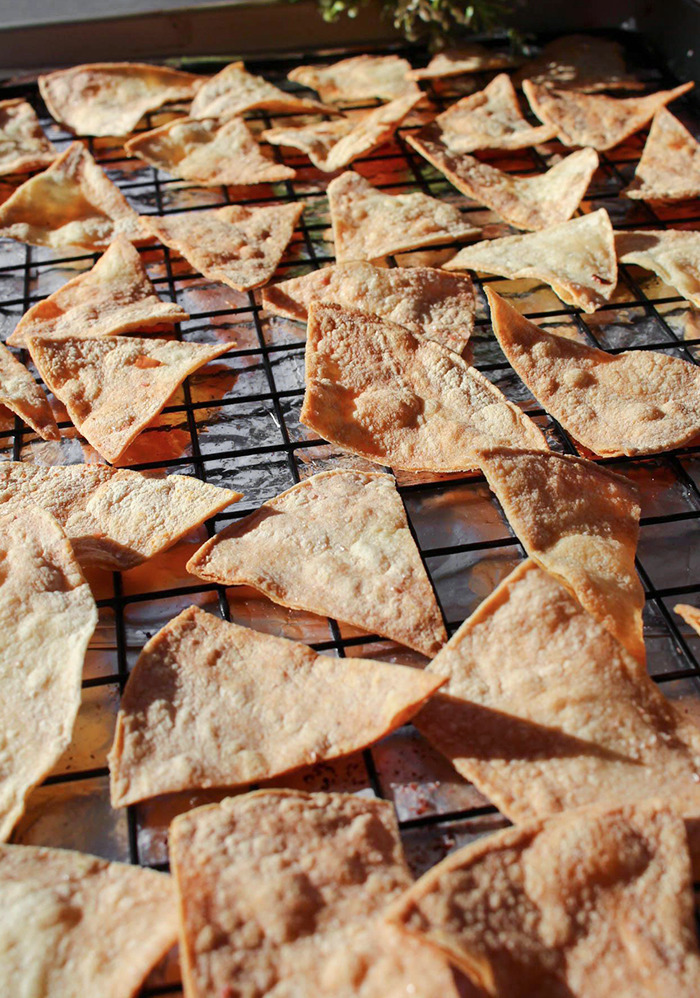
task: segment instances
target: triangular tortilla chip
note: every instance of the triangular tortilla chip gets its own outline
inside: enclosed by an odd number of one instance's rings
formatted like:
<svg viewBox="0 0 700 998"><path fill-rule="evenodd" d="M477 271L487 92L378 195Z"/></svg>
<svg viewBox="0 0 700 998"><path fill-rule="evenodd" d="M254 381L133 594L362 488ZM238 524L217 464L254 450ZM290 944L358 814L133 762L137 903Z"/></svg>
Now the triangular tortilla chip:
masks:
<svg viewBox="0 0 700 998"><path fill-rule="evenodd" d="M86 649L97 622L96 603L76 561L69 541L54 518L43 509L27 505L24 510L0 517L0 683L0 841L6 840L23 812L27 795L52 769L69 744L80 701L83 664Z"/></svg>
<svg viewBox="0 0 700 998"><path fill-rule="evenodd" d="M307 65L295 68L288 75L289 80L317 91L322 100L331 102L361 100L375 98L392 100L407 93L419 93L418 87L407 79L412 66L405 60L395 55L379 56L365 54L345 59L328 66Z"/></svg>
<svg viewBox="0 0 700 998"><path fill-rule="evenodd" d="M271 144L297 149L306 155L317 168L325 170L330 152L338 143L341 138L353 130L356 119L344 117L301 126L287 127L278 127L264 130L260 137Z"/></svg>
<svg viewBox="0 0 700 998"><path fill-rule="evenodd" d="M347 171L329 183L327 192L334 238L336 261L369 260L418 248L474 238L481 230L468 224L458 208L419 192L395 195L387 195L374 188L365 178L353 171Z"/></svg>
<svg viewBox="0 0 700 998"><path fill-rule="evenodd" d="M49 166L58 157L58 151L43 133L34 109L27 101L18 98L0 102L0 175L32 170Z"/></svg>
<svg viewBox="0 0 700 998"><path fill-rule="evenodd" d="M68 850L18 845L0 847L0 972L6 995L49 998L93 995L102 998L134 998L149 971L176 942L178 926L176 900L169 875Z"/></svg>
<svg viewBox="0 0 700 998"><path fill-rule="evenodd" d="M300 420L328 440L371 461L404 470L444 472L478 469L478 450L498 445L547 450L546 441L536 424L475 369L451 351L394 323L333 305L310 304L306 354L306 391Z"/></svg>
<svg viewBox="0 0 700 998"><path fill-rule="evenodd" d="M465 248L443 266L448 270L470 270L513 278L532 278L546 281L563 301L591 313L609 300L617 285L617 260L613 230L607 211L602 208L596 211L528 235L519 235L484 241Z"/></svg>
<svg viewBox="0 0 700 998"><path fill-rule="evenodd" d="M590 147L602 152L614 147L645 126L660 108L692 89L694 84L690 82L667 91L660 91L646 96L620 99L598 94L584 94L577 91L556 90L524 80L523 89L534 112L543 123L554 127L560 140L564 145Z"/></svg>
<svg viewBox="0 0 700 998"><path fill-rule="evenodd" d="M0 342L0 404L8 408L22 419L41 437L46 440L60 440L60 433L50 406L43 390L23 364Z"/></svg>
<svg viewBox="0 0 700 998"><path fill-rule="evenodd" d="M337 110L313 100L304 99L281 90L261 77L250 74L246 69L243 62L236 62L229 65L205 82L198 91L190 108L190 117L199 119L214 118L222 122L248 111L265 109L273 112L337 114Z"/></svg>
<svg viewBox="0 0 700 998"><path fill-rule="evenodd" d="M668 202L698 197L700 193L700 144L675 116L663 107L654 116L648 138L632 182L622 193L629 198Z"/></svg>
<svg viewBox="0 0 700 998"><path fill-rule="evenodd" d="M635 556L638 539L640 508L636 489L625 479L584 459L552 452L534 452L497 449L481 453L481 468L504 511L508 521L530 556L546 571L570 588L584 608L593 615L642 663L645 659L642 618L645 595L635 568Z"/></svg>
<svg viewBox="0 0 700 998"><path fill-rule="evenodd" d="M29 503L41 506L55 518L66 533L69 520L74 513L84 510L86 503L101 484L117 473L114 468L99 464L78 464L66 466L50 466L11 461L0 462L0 515L25 509Z"/></svg>
<svg viewBox="0 0 700 998"><path fill-rule="evenodd" d="M265 634L220 619L192 605L168 623L144 647L124 689L117 721L114 743L109 756L112 806L122 806L165 793L199 788L237 786L276 776L309 764L342 756L366 747L407 721L442 682L418 669L356 658L347 659L319 655L306 645Z"/></svg>
<svg viewBox="0 0 700 998"><path fill-rule="evenodd" d="M700 813L700 728L662 695L639 662L555 579L528 560L517 567L459 629L427 669L449 681L412 721L430 741L510 819L518 823L593 803L612 805L654 797L668 801L682 813L695 817Z"/></svg>
<svg viewBox="0 0 700 998"><path fill-rule="evenodd" d="M125 150L173 176L204 185L250 185L275 182L296 177L296 171L266 157L242 118L235 118L223 124L211 119L180 118L167 123L156 129L137 135L125 144Z"/></svg>
<svg viewBox="0 0 700 998"><path fill-rule="evenodd" d="M248 584L279 604L338 619L387 637L432 657L448 639L435 596L408 525L404 508L391 476L357 471L329 471L310 477L265 504L256 512L235 522L204 544L189 561L186 569L201 578L227 586Z"/></svg>
<svg viewBox="0 0 700 998"><path fill-rule="evenodd" d="M512 998L618 995L622 998L669 996L693 998L700 992L700 959L693 916L692 878L685 824L672 810L652 801L611 809L584 809L545 823L535 822L486 837L453 853L426 874L393 905L388 919L407 933L406 943L430 942L491 995Z"/></svg>
<svg viewBox="0 0 700 998"><path fill-rule="evenodd" d="M306 322L308 318L308 306L313 302L336 304L385 318L461 353L473 330L475 303L473 283L467 276L448 275L442 270L423 267L399 268L381 268L366 262L353 262L328 267L264 288L262 299L264 308L273 313Z"/></svg>
<svg viewBox="0 0 700 998"><path fill-rule="evenodd" d="M207 78L165 67L136 63L97 63L76 66L38 77L39 89L49 111L56 120L77 134L99 136L124 136L132 132L142 117L149 111L154 110L169 102L192 99Z"/></svg>
<svg viewBox="0 0 700 998"><path fill-rule="evenodd" d="M615 231L615 243L618 259L625 264L634 264L654 272L666 283L680 292L681 296L700 308L700 232L688 230L663 230Z"/></svg>
<svg viewBox="0 0 700 998"><path fill-rule="evenodd" d="M38 336L28 340L29 351L47 386L65 405L70 418L79 431L103 457L115 464L133 440L163 408L174 391L190 373L230 349L230 344L212 345L132 337L68 338L57 340Z"/></svg>
<svg viewBox="0 0 700 998"><path fill-rule="evenodd" d="M445 78L465 74L505 68L513 64L513 60L509 55L493 51L477 43L473 43L443 50L434 55L426 67L408 72L405 76L411 80L416 80Z"/></svg>
<svg viewBox="0 0 700 998"><path fill-rule="evenodd" d="M142 218L129 205L119 190L107 177L81 143L73 142L48 169L26 181L0 207L0 237L8 237L23 242L60 250L71 246L92 251L106 249L120 233L134 243L141 244L152 241L152 236L144 226Z"/></svg>
<svg viewBox="0 0 700 998"><path fill-rule="evenodd" d="M72 336L95 337L130 332L165 323L177 323L190 317L177 303L161 301L147 275L138 252L124 236L118 236L92 269L72 279L52 294L30 308L24 315L7 341L12 346L25 346L28 337L38 335L58 339Z"/></svg>
<svg viewBox="0 0 700 998"><path fill-rule="evenodd" d="M685 604L676 604L674 607L674 612L678 614L700 635L700 610L693 606Z"/></svg>
<svg viewBox="0 0 700 998"><path fill-rule="evenodd" d="M544 173L528 177L518 177L500 170L465 153L453 154L442 141L409 134L407 140L424 158L444 174L460 192L491 209L506 222L520 229L537 230L563 222L571 217L581 202L598 165L598 156L593 149L583 149L569 155Z"/></svg>
<svg viewBox="0 0 700 998"><path fill-rule="evenodd" d="M223 283L242 292L266 283L273 274L291 238L305 207L303 202L251 207L235 205L208 211L192 211L164 216L149 216L147 224L160 241L174 249L189 261L195 269L206 277Z"/></svg>
<svg viewBox="0 0 700 998"><path fill-rule="evenodd" d="M487 287L486 293L490 305L493 329L509 362L540 404L581 444L597 455L610 457L661 452L684 445L700 432L700 369L693 364L665 354L644 350L628 351L615 355L546 331L529 320Z"/></svg>
<svg viewBox="0 0 700 998"><path fill-rule="evenodd" d="M411 884L391 803L344 794L313 794L281 790L246 794L178 816L170 827L171 858L181 905L183 978L189 998L225 995L235 998L262 998L264 994L288 998L400 998L457 998L454 980L445 960L420 943L407 946L397 931L383 924L381 917L385 905Z"/></svg>
<svg viewBox="0 0 700 998"><path fill-rule="evenodd" d="M632 89L643 88L644 84L627 73L623 47L617 42L601 38L577 34L558 38L546 45L540 55L524 64L513 77L513 82L518 86L528 79L537 84L549 84L558 88L587 92L614 89Z"/></svg>

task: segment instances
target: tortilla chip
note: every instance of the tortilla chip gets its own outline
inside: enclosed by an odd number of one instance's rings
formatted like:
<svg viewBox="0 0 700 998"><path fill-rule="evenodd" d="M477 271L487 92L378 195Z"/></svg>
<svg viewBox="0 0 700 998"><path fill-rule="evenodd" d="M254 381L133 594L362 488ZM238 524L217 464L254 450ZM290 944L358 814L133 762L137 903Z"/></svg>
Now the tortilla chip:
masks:
<svg viewBox="0 0 700 998"><path fill-rule="evenodd" d="M0 846L0 971L6 995L49 998L95 995L101 998L134 998L150 969L164 956L177 940L177 910L171 878L165 874L68 850L17 845Z"/></svg>
<svg viewBox="0 0 700 998"><path fill-rule="evenodd" d="M3 568L0 583L0 682L3 691L0 700L0 841L6 840L24 811L25 801L31 790L50 772L69 744L80 701L83 659L97 622L97 611L94 599L76 561L69 541L54 518L42 509L27 505L23 510L0 517L0 559Z"/></svg>
<svg viewBox="0 0 700 998"><path fill-rule="evenodd" d="M320 996L327 998L385 998L411 995L415 998L457 998L454 981L445 961L422 944L410 945L380 919L384 907L411 883L392 806L386 801L346 795L273 790L256 792L192 810L175 818L170 831L171 858L180 902L182 930L181 958L186 993L193 998L225 994L230 998L258 998L273 993L280 998Z"/></svg>
<svg viewBox="0 0 700 998"><path fill-rule="evenodd" d="M0 175L4 175L47 167L57 158L58 151L43 133L34 109L27 101L18 98L0 102Z"/></svg>
<svg viewBox="0 0 700 998"><path fill-rule="evenodd" d="M676 604L674 607L674 612L678 614L700 635L700 610L693 606L685 604Z"/></svg>
<svg viewBox="0 0 700 998"><path fill-rule="evenodd" d="M306 645L265 634L220 619L192 605L168 623L145 645L122 694L114 741L109 757L112 806L122 806L166 793L191 789L238 786L280 775L309 764L342 756L366 747L407 721L443 682L414 668L361 659L321 656Z"/></svg>
<svg viewBox="0 0 700 998"><path fill-rule="evenodd" d="M453 154L442 141L429 138L424 132L423 136L407 134L407 141L429 162L444 174L460 192L491 209L506 222L518 228L530 230L542 229L565 221L571 217L581 202L598 165L598 156L593 149L583 149L569 155L544 173L526 177L513 176L463 153Z"/></svg>
<svg viewBox="0 0 700 998"><path fill-rule="evenodd" d="M410 531L403 504L391 476L357 471L329 471L310 477L265 504L256 512L235 522L204 544L187 563L187 570L201 578L226 585L251 585L278 604L335 618L389 638L431 657L448 639L431 584Z"/></svg>
<svg viewBox="0 0 700 998"><path fill-rule="evenodd" d="M541 280L549 284L562 301L590 313L610 300L617 284L617 260L613 230L607 211L602 209L547 228L533 234L519 235L484 241L465 248L443 266L447 270L471 270L513 278L532 278Z"/></svg>
<svg viewBox="0 0 700 998"><path fill-rule="evenodd" d="M675 116L663 106L654 116L648 138L632 182L622 193L630 198L664 202L669 202L698 197L700 193L700 144Z"/></svg>
<svg viewBox="0 0 700 998"><path fill-rule="evenodd" d="M646 96L620 99L598 94L584 94L577 91L556 90L524 80L523 89L533 111L543 123L554 127L560 140L564 145L590 147L600 151L605 151L617 145L646 125L660 108L692 89L694 84L690 82L666 91L660 91Z"/></svg>
<svg viewBox="0 0 700 998"><path fill-rule="evenodd" d="M160 241L178 252L202 275L243 292L266 283L273 274L291 238L305 207L303 202L251 207L235 205L214 210L185 212L164 216L148 216L147 225Z"/></svg>
<svg viewBox="0 0 700 998"><path fill-rule="evenodd" d="M361 100L375 98L391 100L409 93L420 93L419 88L407 79L412 67L406 60L395 55L379 56L365 54L345 59L328 66L309 65L295 68L288 75L289 80L317 91L322 100L332 102Z"/></svg>
<svg viewBox="0 0 700 998"><path fill-rule="evenodd" d="M79 431L106 460L116 464L129 445L160 411L176 389L189 374L231 348L229 343L210 345L165 340L107 336L96 338L67 337L60 340L37 336L28 339L28 349L47 386L66 407L69 417Z"/></svg>
<svg viewBox="0 0 700 998"><path fill-rule="evenodd" d="M298 127L280 127L264 130L260 137L271 144L297 149L306 155L317 168L325 170L330 152L338 143L341 138L351 132L355 126L355 119L344 117L328 121L323 121Z"/></svg>
<svg viewBox="0 0 700 998"><path fill-rule="evenodd" d="M265 288L262 295L263 306L267 311L304 322L308 321L308 307L311 302L330 303L376 315L389 320L461 353L473 330L475 305L474 286L467 276L448 275L442 270L423 267L399 268L380 268L366 262L354 262L327 267Z"/></svg>
<svg viewBox="0 0 700 998"><path fill-rule="evenodd" d="M250 185L275 182L296 177L296 170L274 162L266 156L242 119L236 117L222 125L217 121L179 118L153 130L137 135L125 144L125 150L175 177L205 185Z"/></svg>
<svg viewBox="0 0 700 998"><path fill-rule="evenodd" d="M451 77L465 74L505 68L513 64L512 58L507 54L495 52L476 43L446 49L434 55L426 67L408 72L406 78L412 80L435 79Z"/></svg>
<svg viewBox="0 0 700 998"><path fill-rule="evenodd" d="M594 453L604 457L658 453L684 445L700 432L700 369L690 363L665 354L644 350L628 351L615 355L546 331L527 319L488 287L486 293L491 309L493 329L509 362L540 404L581 444Z"/></svg>
<svg viewBox="0 0 700 998"><path fill-rule="evenodd" d="M623 48L619 43L601 38L577 34L559 38L547 44L539 55L522 66L513 77L513 81L518 87L527 79L536 84L549 84L558 88L587 92L614 89L638 89L645 85L627 72Z"/></svg>
<svg viewBox="0 0 700 998"><path fill-rule="evenodd" d="M595 803L613 805L652 797L668 801L681 812L696 817L700 811L700 729L661 694L638 661L553 577L528 560L517 567L459 629L427 669L449 681L412 721L464 777L470 780L515 824L545 817L564 810Z"/></svg>
<svg viewBox="0 0 700 998"><path fill-rule="evenodd" d="M369 260L426 246L471 239L479 234L480 230L468 224L458 208L422 193L391 195L381 193L355 171L347 171L330 182L327 192L334 237L336 261Z"/></svg>
<svg viewBox="0 0 700 998"><path fill-rule="evenodd" d="M198 91L190 108L190 117L199 119L214 118L222 122L252 110L266 110L274 112L338 114L337 110L316 101L301 98L296 95L283 91L259 76L252 75L246 70L243 61L230 64L205 82Z"/></svg>
<svg viewBox="0 0 700 998"><path fill-rule="evenodd" d="M100 485L116 473L114 469L106 465L92 464L78 464L66 466L50 466L3 460L0 464L0 515L23 510L31 503L42 507L56 519L65 532L69 535L68 524L73 514L84 509L87 502Z"/></svg>
<svg viewBox="0 0 700 998"><path fill-rule="evenodd" d="M26 181L0 207L0 237L8 237L23 242L60 250L71 246L91 251L106 249L120 233L136 244L151 242L153 238L143 224L143 219L129 205L119 190L107 177L81 143L73 142L48 169Z"/></svg>
<svg viewBox="0 0 700 998"><path fill-rule="evenodd" d="M635 568L635 555L638 541L640 508L636 489L626 479L583 459L563 454L496 449L483 452L480 457L481 468L504 511L508 521L528 553L538 564L570 589L585 609L599 620L642 664L645 660L642 620L645 595Z"/></svg>
<svg viewBox="0 0 700 998"><path fill-rule="evenodd" d="M619 995L628 998L674 995L692 998L700 992L700 961L694 924L692 881L685 824L674 812L653 801L607 809L593 808L490 835L450 855L414 884L392 907L388 920L407 932L406 946L415 941L430 943L492 995L512 998Z"/></svg>
<svg viewBox="0 0 700 998"><path fill-rule="evenodd" d="M148 112L170 102L192 99L207 78L165 67L136 63L97 63L77 66L53 72L38 78L40 92L49 111L54 119L77 134L97 136L124 136L132 132L142 117Z"/></svg>
<svg viewBox="0 0 700 998"><path fill-rule="evenodd" d="M0 342L0 405L5 406L17 415L45 440L60 440L60 433L50 406L43 390L23 364Z"/></svg>
<svg viewBox="0 0 700 998"><path fill-rule="evenodd" d="M475 369L451 351L394 323L337 306L312 303L309 309L306 355L306 391L300 420L330 442L374 462L405 470L443 472L473 470L479 467L478 450L498 445L547 450L546 440L536 425Z"/></svg>
<svg viewBox="0 0 700 998"><path fill-rule="evenodd" d="M615 243L618 259L625 264L634 264L656 273L664 282L677 290L683 297L696 306L700 308L700 232L695 231L670 229L666 230L646 230L615 232Z"/></svg>

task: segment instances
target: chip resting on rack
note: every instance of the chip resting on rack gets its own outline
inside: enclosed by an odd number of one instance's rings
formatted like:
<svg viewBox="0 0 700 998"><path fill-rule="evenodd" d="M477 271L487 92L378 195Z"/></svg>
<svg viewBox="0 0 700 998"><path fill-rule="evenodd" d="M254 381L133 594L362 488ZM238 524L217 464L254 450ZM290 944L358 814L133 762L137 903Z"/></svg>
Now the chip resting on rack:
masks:
<svg viewBox="0 0 700 998"><path fill-rule="evenodd" d="M0 101L0 175L5 175L48 167L59 155L58 151L48 139L42 130L34 109L27 101L20 98Z"/></svg>
<svg viewBox="0 0 700 998"><path fill-rule="evenodd" d="M78 430L106 460L117 463L136 436L155 418L184 379L200 367L230 349L230 344L209 345L171 340L107 336L96 338L68 337L58 340L37 336L28 339L29 351L47 386L66 407L70 418Z"/></svg>
<svg viewBox="0 0 700 998"><path fill-rule="evenodd" d="M392 100L407 93L420 93L418 87L407 79L412 66L405 60L395 55L381 56L363 54L326 66L309 65L295 68L288 75L288 79L317 91L322 100L331 102L361 100L375 98Z"/></svg>
<svg viewBox="0 0 700 998"><path fill-rule="evenodd" d="M548 84L557 88L588 92L613 89L632 89L643 88L644 84L627 72L623 47L617 42L602 38L577 34L562 37L554 40L545 46L539 56L525 63L514 75L513 80L518 87L526 78L537 84Z"/></svg>
<svg viewBox="0 0 700 998"><path fill-rule="evenodd" d="M678 614L700 635L700 609L691 605L685 604L676 604L674 607L674 612Z"/></svg>
<svg viewBox="0 0 700 998"><path fill-rule="evenodd" d="M415 668L361 659L319 655L308 646L221 620L192 605L168 623L144 646L122 695L113 744L109 757L112 806L121 806L166 793L201 788L239 786L284 774L303 766L343 756L366 747L407 721L444 681Z"/></svg>
<svg viewBox="0 0 700 998"><path fill-rule="evenodd" d="M547 228L537 232L483 241L463 249L443 266L448 270L470 270L512 278L529 278L541 280L549 284L562 301L580 308L586 312L592 312L609 301L617 283L617 260L614 235L608 212L602 208L596 211Z"/></svg>
<svg viewBox="0 0 700 998"><path fill-rule="evenodd" d="M0 758L0 841L6 841L23 812L28 793L51 771L69 745L81 697L81 682L85 652L97 622L97 610L90 588L83 577L67 537L54 518L45 510L27 504L22 511L0 516L0 561L3 567L0 582Z"/></svg>
<svg viewBox="0 0 700 998"><path fill-rule="evenodd" d="M150 970L177 942L178 924L176 900L171 878L166 874L70 850L18 845L0 845L0 975L7 998L69 998L92 995L102 998L134 998Z"/></svg>
<svg viewBox="0 0 700 998"><path fill-rule="evenodd" d="M57 339L73 336L95 337L125 333L178 322L189 318L188 313L175 303L161 300L149 279L138 252L124 236L118 236L92 268L69 281L56 291L30 308L24 315L7 341L12 346L25 346L28 337L36 335Z"/></svg>
<svg viewBox="0 0 700 998"><path fill-rule="evenodd" d="M458 998L455 983L445 959L420 943L409 945L397 930L383 924L382 911L411 883L392 806L386 801L343 794L310 794L274 789L226 799L219 804L198 808L175 818L170 831L171 859L181 907L183 980L189 998L225 995L229 998L262 998L266 995L336 998Z"/></svg>
<svg viewBox="0 0 700 998"><path fill-rule="evenodd" d="M695 85L691 82L667 91L660 91L643 97L615 98L598 94L586 94L576 91L556 90L524 80L523 89L534 112L543 123L554 127L560 140L564 145L591 147L601 152L610 149L644 127L662 107L690 90Z"/></svg>
<svg viewBox="0 0 700 998"><path fill-rule="evenodd" d="M390 475L354 471L329 471L311 477L264 504L257 512L236 521L205 543L188 562L186 569L201 578L225 585L251 585L279 604L335 618L395 640L430 657L448 640L442 617L427 574L409 528L403 504Z"/></svg>
<svg viewBox="0 0 700 998"><path fill-rule="evenodd" d="M630 998L651 998L662 995L694 998L700 991L700 961L693 915L692 878L685 825L673 810L653 801L608 809L592 808L489 835L451 854L417 881L391 908L389 922L405 931L407 947L415 942L430 943L494 998L587 998L613 994Z"/></svg>
<svg viewBox="0 0 700 998"><path fill-rule="evenodd" d="M595 454L605 457L657 453L687 444L700 432L700 369L693 364L665 354L644 350L633 350L613 355L601 350L546 331L526 318L488 287L486 293L490 305L493 329L509 362L540 404L581 444Z"/></svg>
<svg viewBox="0 0 700 998"><path fill-rule="evenodd" d="M700 231L667 229L661 230L615 231L615 243L618 259L625 264L634 264L654 272L667 284L674 288L691 303L700 308Z"/></svg>
<svg viewBox="0 0 700 998"><path fill-rule="evenodd" d="M480 230L469 224L457 207L419 192L395 195L383 194L356 172L347 171L329 183L327 190L337 262L357 260L371 260L392 254L443 243L473 239L480 234Z"/></svg>
<svg viewBox="0 0 700 998"><path fill-rule="evenodd" d="M315 166L325 171L329 155L340 139L352 132L357 118L341 117L328 121L322 121L300 126L290 126L284 125L264 130L260 137L272 145L283 146L297 149L306 155Z"/></svg>
<svg viewBox="0 0 700 998"><path fill-rule="evenodd" d="M39 89L49 111L56 120L77 134L99 136L123 136L131 133L145 114L160 107L166 103L191 100L207 78L161 66L135 63L97 63L76 66L38 77Z"/></svg>
<svg viewBox="0 0 700 998"><path fill-rule="evenodd" d="M572 590L582 606L592 614L642 663L645 659L642 618L645 595L635 568L635 555L638 541L640 508L636 489L628 480L584 459L552 452L507 450L502 448L483 452L480 456L481 468L504 511L508 521L528 553L539 565Z"/></svg>
<svg viewBox="0 0 700 998"><path fill-rule="evenodd" d="M475 305L474 287L467 275L449 275L443 270L424 267L396 268L377 267L368 262L359 261L327 267L265 288L262 295L263 306L267 311L304 322L308 321L308 308L311 302L330 303L372 314L396 323L452 349L458 353L462 352L473 330Z"/></svg>
<svg viewBox="0 0 700 998"><path fill-rule="evenodd" d="M406 74L408 79L415 80L445 78L464 74L505 68L513 64L509 55L495 51L479 44L473 43L443 50L435 54L427 66L416 70L412 70Z"/></svg>
<svg viewBox="0 0 700 998"><path fill-rule="evenodd" d="M455 353L392 322L335 305L310 304L306 354L306 390L300 421L342 448L374 462L412 471L452 472L479 468L478 450L498 445L547 450L546 440L536 424L474 368Z"/></svg>
<svg viewBox="0 0 700 998"><path fill-rule="evenodd" d="M320 113L333 114L340 113L334 108L281 90L260 76L253 75L246 70L243 61L230 64L214 76L208 79L198 91L190 108L190 117L199 119L212 118L224 121L248 111L259 110L287 113Z"/></svg>
<svg viewBox="0 0 700 998"><path fill-rule="evenodd" d="M582 149L566 157L544 173L526 177L518 177L502 171L465 153L453 154L441 140L432 138L424 135L407 135L407 142L434 166L462 193L495 212L500 218L519 229L537 230L565 221L572 216L583 198L598 165L598 156L593 149Z"/></svg>
<svg viewBox="0 0 700 998"><path fill-rule="evenodd" d="M48 169L26 181L0 206L0 237L8 237L23 242L60 250L72 247L88 250L104 250L120 234L138 244L151 242L152 238L141 217L129 205L119 190L107 177L84 146L75 141L54 162Z"/></svg>
<svg viewBox="0 0 700 998"><path fill-rule="evenodd" d="M167 123L151 131L140 133L124 144L128 155L134 155L175 177L205 185L251 185L277 182L295 177L297 172L291 168L275 162L265 154L242 118L234 118L222 124L212 119L179 118Z"/></svg>
<svg viewBox="0 0 700 998"><path fill-rule="evenodd" d="M223 283L242 292L266 283L273 274L291 238L305 207L301 202L265 206L252 208L236 205L214 210L185 212L166 216L149 216L147 224L158 239L182 255L204 276Z"/></svg>
<svg viewBox="0 0 700 998"><path fill-rule="evenodd" d="M700 193L700 144L675 116L663 107L654 116L648 138L632 182L623 192L628 198L668 202L698 197Z"/></svg>
<svg viewBox="0 0 700 998"><path fill-rule="evenodd" d="M44 391L31 375L29 371L11 352L7 347L0 343L0 405L9 409L23 420L44 440L60 440L60 434L55 418Z"/></svg>

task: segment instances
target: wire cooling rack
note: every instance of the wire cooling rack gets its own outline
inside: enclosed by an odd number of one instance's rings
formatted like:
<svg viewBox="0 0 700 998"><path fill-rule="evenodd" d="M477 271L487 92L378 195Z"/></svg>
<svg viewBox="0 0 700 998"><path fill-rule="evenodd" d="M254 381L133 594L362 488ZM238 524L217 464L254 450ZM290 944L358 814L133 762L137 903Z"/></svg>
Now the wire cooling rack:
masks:
<svg viewBox="0 0 700 998"><path fill-rule="evenodd" d="M99 605L100 621L86 660L82 704L72 744L51 775L32 794L14 841L75 848L125 861L167 869L167 826L178 812L226 794L182 794L115 811L109 807L107 756L124 682L145 640L192 602L244 625L306 642L330 653L418 664L421 656L344 624L276 606L250 589L205 585L184 571L186 560L206 537L307 476L329 468L374 467L323 442L299 423L303 392L304 326L265 313L259 291L243 295L202 277L164 246L142 250L142 257L161 297L178 302L191 314L175 333L185 341L230 342L228 353L193 375L127 453L130 468L183 473L243 491L245 499L157 558L124 574L91 571L89 579ZM643 506L637 565L648 597L644 616L650 673L667 696L700 720L700 640L672 611L677 599L700 604L700 453L696 447L652 457L604 461L638 485ZM364 752L275 781L275 785L380 795L394 801L410 865L419 874L454 848L508 823L409 724ZM397 483L451 633L525 555L481 475L413 475L397 472ZM91 151L137 212L162 214L227 205L305 201L306 211L274 280L297 275L333 262L325 188L329 177L309 165L302 155L274 148L275 158L298 169L296 179L275 185L203 188L179 181L126 156L118 141L87 139ZM616 298L592 315L582 315L537 281L491 279L499 292L540 323L615 353L628 348L658 350L696 363L700 343L700 314L653 274L622 265ZM392 142L353 163L352 168L389 193L419 190L457 205L492 238L513 231L488 211L465 198L405 143L405 135L458 97L483 87L493 73L431 83L424 88L431 107L412 112ZM0 337L5 340L27 308L94 264L97 255L65 254L0 239ZM606 207L616 228L659 227L700 228L699 202L655 208L620 196L640 156L646 134L642 133L604 154L580 212ZM554 449L576 454L574 442L534 400L507 363L491 331L480 283L477 322L467 357L540 425ZM43 442L14 417L0 421L0 459L52 465L101 460L75 432L59 402L54 403L63 435L61 443ZM518 174L541 172L567 152L555 141L535 148L482 155L496 167ZM651 90L676 85L639 36L623 35L631 63ZM62 150L74 138L50 120L33 82L0 88L0 98L23 96L34 105L50 138ZM146 994L179 994L177 960L172 956L150 977ZM251 70L290 90L285 74L302 59L247 63ZM388 260L389 265L438 264L456 251L453 244ZM689 98L674 102L672 110L697 134L700 113ZM254 130L304 117L251 114ZM173 109L150 115L144 128L165 122ZM210 73L224 65L209 61L184 67ZM413 50L408 54L417 67L428 61L426 52ZM2 182L0 198L7 197L15 184ZM349 105L349 113L375 102Z"/></svg>

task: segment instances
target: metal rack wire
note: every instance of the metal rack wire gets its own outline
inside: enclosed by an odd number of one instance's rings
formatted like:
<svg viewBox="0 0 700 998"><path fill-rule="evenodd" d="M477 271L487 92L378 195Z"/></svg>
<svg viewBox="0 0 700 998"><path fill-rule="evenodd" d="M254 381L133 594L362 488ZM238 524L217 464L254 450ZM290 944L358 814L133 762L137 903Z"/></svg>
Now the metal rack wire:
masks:
<svg viewBox="0 0 700 998"><path fill-rule="evenodd" d="M244 492L244 500L164 555L123 575L95 571L90 576L100 610L100 624L87 659L82 708L71 750L31 797L15 841L77 848L165 869L167 823L174 814L213 795L187 794L114 812L109 807L106 758L121 690L144 640L192 601L231 619L313 644L318 650L407 662L417 657L387 641L339 623L280 608L248 590L207 585L184 573L185 559L205 537L301 479L323 468L365 465L321 441L298 422L303 388L303 327L265 314L258 291L242 295L200 277L164 246L141 251L160 296L182 303L192 317L176 330L181 339L230 339L231 350L194 376L130 451L132 468L188 473ZM664 692L700 717L700 640L671 611L676 597L698 602L700 586L700 448L687 448L654 457L604 461L639 485L643 510L637 565L646 591L645 629L651 673ZM305 788L363 791L394 799L410 863L420 873L452 848L507 821L408 725L356 757L316 767L275 783ZM452 632L525 554L481 475L440 476L396 474L417 542ZM325 190L328 178L299 155L275 148L275 158L299 169L295 180L251 188L202 188L177 181L125 156L114 140L87 140L92 153L138 211L162 214L234 203L253 204L305 200L307 209L275 280L332 263ZM656 349L697 363L700 340L700 314L651 274L623 265L617 299L589 317L560 302L548 288L533 281L490 280L525 313L551 327L565 327L605 350ZM58 257L47 251L5 241L0 242L0 334L4 340L29 306L96 261L96 256L77 253ZM394 193L416 189L459 205L493 236L512 231L489 212L461 196L405 143L405 134L426 119L419 110L400 127L395 140L352 164L377 187ZM616 228L700 226L700 204L658 208L620 197L644 146L641 134L604 155L581 211L607 207ZM482 290L471 349L471 361L538 422L553 448L577 454L573 440L531 397L509 367L491 332ZM18 420L0 428L0 459L59 464L99 458L76 434L61 411L62 444L42 443ZM483 157L500 168L520 174L544 171L565 149L555 141L539 147ZM640 38L628 36L628 53L651 90L675 85ZM2 88L0 97L24 96L35 105L50 136L61 149L73 138L51 122L33 84ZM459 97L464 80L426 86L433 113ZM177 994L177 967L173 962L151 979L147 994ZM247 64L285 89L290 61ZM700 113L686 97L672 106L690 128L700 128ZM438 261L456 248L445 245L407 258ZM285 115L252 114L253 127L270 127ZM493 74L480 74L466 83L479 90ZM150 115L146 128L163 121L165 112ZM426 52L413 52L415 65L424 64Z"/></svg>

